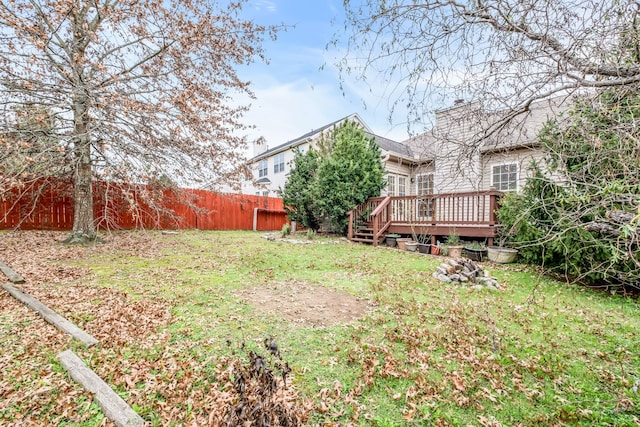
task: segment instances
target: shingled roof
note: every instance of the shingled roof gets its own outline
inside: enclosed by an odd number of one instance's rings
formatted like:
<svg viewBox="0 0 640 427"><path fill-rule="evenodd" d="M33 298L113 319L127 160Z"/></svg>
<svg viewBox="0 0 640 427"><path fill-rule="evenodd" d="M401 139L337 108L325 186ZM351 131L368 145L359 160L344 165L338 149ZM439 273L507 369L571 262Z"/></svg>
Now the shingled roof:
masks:
<svg viewBox="0 0 640 427"><path fill-rule="evenodd" d="M383 151L390 152L397 154L403 157L409 158L413 158L413 153L410 147L406 144L389 139L369 132L365 132L366 136L374 139L376 143Z"/></svg>
<svg viewBox="0 0 640 427"><path fill-rule="evenodd" d="M257 155L248 161L252 162L266 158L278 153L298 146L306 142L313 137L320 134L326 130L335 126L348 119L356 118L361 123L365 126L365 131L368 132L369 130L367 126L361 118L355 113L344 117L321 127L313 130L299 137L269 149Z"/></svg>

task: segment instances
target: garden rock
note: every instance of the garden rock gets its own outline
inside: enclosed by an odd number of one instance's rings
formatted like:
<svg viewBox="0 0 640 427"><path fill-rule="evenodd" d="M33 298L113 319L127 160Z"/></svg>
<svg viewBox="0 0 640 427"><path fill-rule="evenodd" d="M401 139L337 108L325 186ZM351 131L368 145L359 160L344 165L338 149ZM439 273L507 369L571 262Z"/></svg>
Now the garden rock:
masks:
<svg viewBox="0 0 640 427"><path fill-rule="evenodd" d="M464 287L469 287L477 290L486 288L494 290L500 289L499 281L491 277L490 273L475 262L467 258L457 258L447 260L437 267L432 276L437 279L443 282L457 284Z"/></svg>

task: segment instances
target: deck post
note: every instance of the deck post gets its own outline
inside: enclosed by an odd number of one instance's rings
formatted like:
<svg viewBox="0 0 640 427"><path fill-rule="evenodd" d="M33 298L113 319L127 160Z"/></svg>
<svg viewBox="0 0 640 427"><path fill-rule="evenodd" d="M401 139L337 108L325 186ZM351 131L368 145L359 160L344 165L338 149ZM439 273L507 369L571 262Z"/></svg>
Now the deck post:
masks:
<svg viewBox="0 0 640 427"><path fill-rule="evenodd" d="M437 198L434 197L432 200L432 217L431 215L432 221L432 225L436 225L437 222L438 212L437 208L438 210ZM433 244L435 245L435 241Z"/></svg>
<svg viewBox="0 0 640 427"><path fill-rule="evenodd" d="M497 198L498 198L497 194L494 189L490 193L489 217L489 225L491 226L495 226L497 222L496 219L496 211L498 208L498 202Z"/></svg>
<svg viewBox="0 0 640 427"><path fill-rule="evenodd" d="M348 239L351 240L353 239L353 223L354 211L352 210L351 209L348 213Z"/></svg>
<svg viewBox="0 0 640 427"><path fill-rule="evenodd" d="M378 237L377 239L378 232L380 228L379 221L379 215L375 215L373 218L373 245L375 248L378 244Z"/></svg>

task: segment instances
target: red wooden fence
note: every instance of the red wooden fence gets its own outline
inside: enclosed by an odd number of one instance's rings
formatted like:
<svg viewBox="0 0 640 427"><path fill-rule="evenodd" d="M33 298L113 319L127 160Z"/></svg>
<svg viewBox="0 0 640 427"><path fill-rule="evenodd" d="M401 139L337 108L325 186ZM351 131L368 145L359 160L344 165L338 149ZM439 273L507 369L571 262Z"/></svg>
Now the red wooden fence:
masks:
<svg viewBox="0 0 640 427"><path fill-rule="evenodd" d="M256 230L280 230L287 220L283 207L282 199L250 195L219 193L204 190L184 189L178 193L168 190L156 191L146 186L124 187L118 184L99 182L94 184L94 216L98 227L102 229L190 229L213 230L252 230L254 226L254 211L257 207ZM0 194L4 199L0 197L0 229L29 229L72 230L74 210L71 184L46 182L35 184L27 191Z"/></svg>

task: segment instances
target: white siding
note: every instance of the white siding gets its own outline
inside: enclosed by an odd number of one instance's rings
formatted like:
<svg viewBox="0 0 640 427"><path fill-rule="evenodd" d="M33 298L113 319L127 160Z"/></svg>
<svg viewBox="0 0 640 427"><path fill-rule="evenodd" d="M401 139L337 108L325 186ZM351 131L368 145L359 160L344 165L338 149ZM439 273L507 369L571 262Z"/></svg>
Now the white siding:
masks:
<svg viewBox="0 0 640 427"><path fill-rule="evenodd" d="M437 142L435 146L435 171L434 188L436 193L464 192L477 191L481 184L481 168L479 150L477 146L471 143L476 137L475 132L480 128L481 112L477 104L467 104L458 106L436 114L436 126L433 135Z"/></svg>
<svg viewBox="0 0 640 427"><path fill-rule="evenodd" d="M385 171L385 180L391 175L396 177L396 194L398 190L398 177L405 177L406 181L407 191L407 195L410 190L410 181L411 171L409 167L401 162L394 159L390 159L382 163ZM381 195L385 196L390 195L387 188L382 190Z"/></svg>
<svg viewBox="0 0 640 427"><path fill-rule="evenodd" d="M506 152L488 154L483 157L483 169L482 190L489 190L492 183L492 166L497 165L515 163L518 165L518 191L521 191L526 181L526 178L531 176L530 166L534 160L545 170L544 155L540 149L524 148L519 149Z"/></svg>

